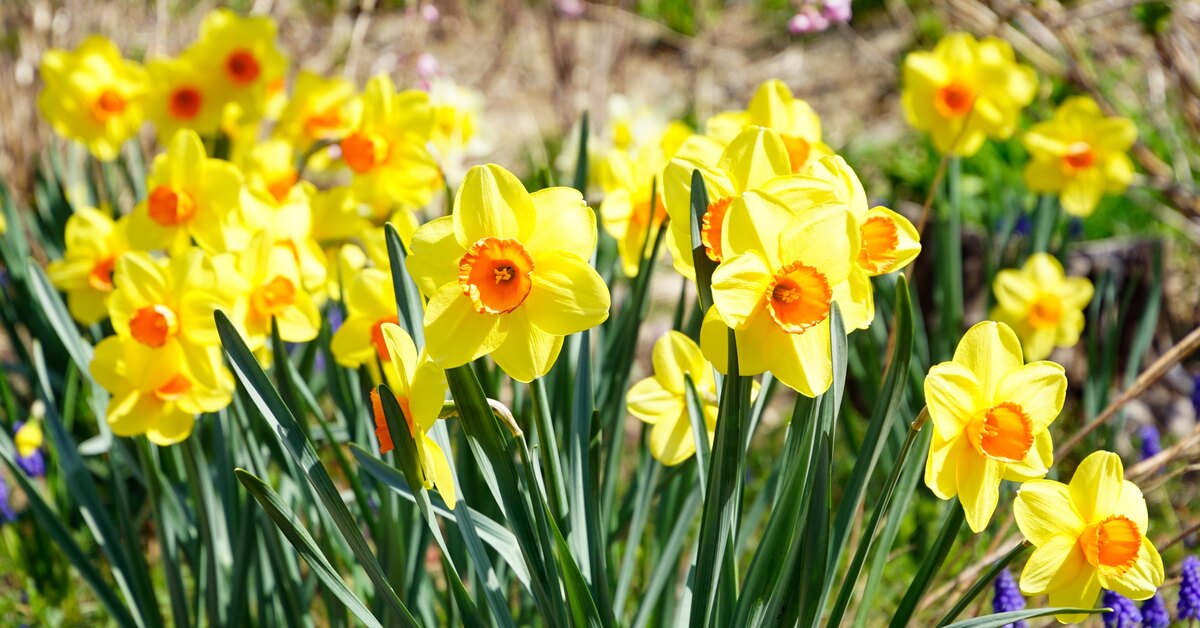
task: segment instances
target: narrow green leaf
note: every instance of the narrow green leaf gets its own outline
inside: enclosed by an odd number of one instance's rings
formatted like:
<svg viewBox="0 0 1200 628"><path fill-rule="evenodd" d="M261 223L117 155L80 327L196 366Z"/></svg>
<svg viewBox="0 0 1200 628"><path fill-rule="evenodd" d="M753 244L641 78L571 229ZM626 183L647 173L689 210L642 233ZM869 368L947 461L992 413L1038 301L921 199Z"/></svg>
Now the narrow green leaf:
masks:
<svg viewBox="0 0 1200 628"><path fill-rule="evenodd" d="M274 523L305 560L311 570L330 591L360 621L368 626L382 628L382 624L350 590L341 577L318 547L316 542L309 533L300 523L300 517L291 511L275 491L262 480L244 469L239 468L234 470L238 479L246 489L258 502Z"/></svg>
<svg viewBox="0 0 1200 628"><path fill-rule="evenodd" d="M707 489L706 485L709 468L709 462L711 455L706 422L703 411L703 405L690 375L685 374L685 397L687 410L692 432L692 436L696 443L695 462L698 472L701 493L705 494Z"/></svg>
<svg viewBox="0 0 1200 628"><path fill-rule="evenodd" d="M573 180L573 187L586 197L589 171L588 152L589 148L588 144L590 120L589 112L585 110L582 115L580 125L579 142L579 149L577 154L576 167Z"/></svg>
<svg viewBox="0 0 1200 628"><path fill-rule="evenodd" d="M1112 612L1111 608L1099 608L1093 609L1062 607L1040 609L1030 609L989 615L954 623L946 628L1000 628L1020 621L1060 614L1092 614Z"/></svg>
<svg viewBox="0 0 1200 628"><path fill-rule="evenodd" d="M938 624L939 627L947 626L956 619L985 588L989 586L996 576L1014 560L1026 552L1032 546L1026 541L1019 543L1003 557L993 563L984 573L979 576L971 586L959 599Z"/></svg>
<svg viewBox="0 0 1200 628"><path fill-rule="evenodd" d="M949 511L944 519L940 532L928 552L918 572L911 582L890 624L891 628L901 628L907 626L921 599L939 571L956 539L965 517L961 503L956 500L949 505Z"/></svg>
<svg viewBox="0 0 1200 628"><path fill-rule="evenodd" d="M399 312L400 323L414 340L415 345L419 348L424 346L423 303L420 293L408 272L405 263L407 254L394 226L389 223L385 225L385 236L391 269L394 294Z"/></svg>
<svg viewBox="0 0 1200 628"><path fill-rule="evenodd" d="M312 446L256 360L225 313L219 310L215 314L216 325L225 351L236 376L276 436L303 471L312 487L376 589L377 593L400 624L407 627L419 626L392 587L362 534L356 519L352 516Z"/></svg>
<svg viewBox="0 0 1200 628"><path fill-rule="evenodd" d="M700 231L703 217L708 210L709 201L705 183L700 171L697 169L692 172L691 185L691 217L690 228L691 234L692 254L695 271L697 290L702 312L707 312L713 303L711 285L712 275L718 264L709 257L702 241Z"/></svg>
<svg viewBox="0 0 1200 628"><path fill-rule="evenodd" d="M698 485L694 485L678 515L663 547L645 590L641 597L633 624L633 628L643 628L648 625L670 579L679 572L679 558L696 514L701 507L703 498L699 490Z"/></svg>

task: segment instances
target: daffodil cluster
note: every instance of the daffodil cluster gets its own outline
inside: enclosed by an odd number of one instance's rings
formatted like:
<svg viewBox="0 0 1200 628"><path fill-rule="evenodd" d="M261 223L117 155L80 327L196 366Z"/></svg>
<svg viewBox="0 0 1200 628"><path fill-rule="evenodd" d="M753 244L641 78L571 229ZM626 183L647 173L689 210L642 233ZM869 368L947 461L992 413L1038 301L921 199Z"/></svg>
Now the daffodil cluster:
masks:
<svg viewBox="0 0 1200 628"><path fill-rule="evenodd" d="M346 323L333 334L332 349L339 363L353 367L367 365L377 381L394 370L378 368L394 360L382 328L397 317L382 224L391 221L407 243L420 221L418 215L444 186L444 173L479 147L481 106L475 93L443 80L435 91L399 90L384 74L371 79L360 92L351 82L302 70L289 81L289 63L276 41L276 24L267 17L243 17L221 8L204 18L197 39L176 55L139 62L123 58L115 45L102 37L89 37L75 50L52 50L43 56L40 110L61 136L84 144L98 160L113 160L148 120L163 149L151 162L144 183L145 194L126 215L114 207L80 208L67 220L64 255L47 268L53 283L66 293L71 314L81 325L109 324L114 333L98 343L91 369L94 379L112 394L106 417L116 435L145 435L158 444L178 443L189 435L197 415L221 410L230 402L234 381L222 362L213 311L225 310L252 348L266 356L273 324L285 343L314 341L322 326L321 308L345 308Z"/></svg>

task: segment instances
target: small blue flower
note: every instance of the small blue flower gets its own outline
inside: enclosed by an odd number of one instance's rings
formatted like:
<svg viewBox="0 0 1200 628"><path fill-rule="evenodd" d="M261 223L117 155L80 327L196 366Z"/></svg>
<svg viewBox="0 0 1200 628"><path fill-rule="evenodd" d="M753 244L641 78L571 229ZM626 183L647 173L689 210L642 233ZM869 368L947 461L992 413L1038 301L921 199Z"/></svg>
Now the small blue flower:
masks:
<svg viewBox="0 0 1200 628"><path fill-rule="evenodd" d="M1031 220L1027 214L1022 213L1017 220L1014 229L1014 235L1023 236L1027 236L1031 233L1032 225Z"/></svg>
<svg viewBox="0 0 1200 628"><path fill-rule="evenodd" d="M0 526L12 522L16 522L16 514L9 502L9 490L7 484L0 478Z"/></svg>
<svg viewBox="0 0 1200 628"><path fill-rule="evenodd" d="M1154 424L1147 424L1140 428L1139 433L1141 440L1141 459L1144 460L1151 458L1161 452L1162 448L1159 431Z"/></svg>
<svg viewBox="0 0 1200 628"><path fill-rule="evenodd" d="M994 581L993 612L1000 613L1022 610L1026 608L1026 600L1021 594L1017 583L1009 570L1005 568L999 573ZM1026 628L1028 624L1024 621L1019 621L1008 625L1007 628Z"/></svg>
<svg viewBox="0 0 1200 628"><path fill-rule="evenodd" d="M1193 386L1191 394L1191 400L1196 415L1200 418L1200 375L1193 376Z"/></svg>
<svg viewBox="0 0 1200 628"><path fill-rule="evenodd" d="M1179 592L1179 600L1177 610L1177 619L1181 621L1190 619L1195 620L1200 619L1200 560L1195 556L1188 556L1183 560L1182 579Z"/></svg>
<svg viewBox="0 0 1200 628"><path fill-rule="evenodd" d="M1068 224L1068 235L1071 240L1076 240L1081 238L1084 232L1083 225L1083 221L1077 217L1072 217Z"/></svg>
<svg viewBox="0 0 1200 628"><path fill-rule="evenodd" d="M1141 610L1143 621L1143 628L1168 628L1170 621L1170 617L1160 594L1157 591L1153 596L1142 603Z"/></svg>
<svg viewBox="0 0 1200 628"><path fill-rule="evenodd" d="M1133 601L1113 591L1105 590L1103 596L1103 605L1114 610L1103 614L1103 620L1106 628L1135 628L1142 622L1143 617L1141 612Z"/></svg>

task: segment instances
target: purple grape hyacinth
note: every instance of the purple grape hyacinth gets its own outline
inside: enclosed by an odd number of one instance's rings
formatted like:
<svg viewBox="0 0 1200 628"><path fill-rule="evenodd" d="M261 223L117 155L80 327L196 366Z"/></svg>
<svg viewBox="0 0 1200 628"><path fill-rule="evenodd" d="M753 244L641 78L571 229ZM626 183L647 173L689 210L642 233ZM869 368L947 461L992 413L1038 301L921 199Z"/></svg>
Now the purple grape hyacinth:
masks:
<svg viewBox="0 0 1200 628"><path fill-rule="evenodd" d="M1143 620L1142 613L1133 601L1111 590L1105 590L1103 596L1103 605L1113 610L1103 614L1104 625L1108 628L1136 628Z"/></svg>
<svg viewBox="0 0 1200 628"><path fill-rule="evenodd" d="M1018 585L1009 569L1005 568L997 576L993 583L994 593L992 605L994 614L1022 610L1026 608L1026 601L1020 592ZM1007 625L1007 628L1027 628L1027 623L1023 620Z"/></svg>
<svg viewBox="0 0 1200 628"><path fill-rule="evenodd" d="M1170 623L1170 617L1160 594L1157 591L1152 597L1143 602L1141 606L1142 622L1143 628L1167 628Z"/></svg>
<svg viewBox="0 0 1200 628"><path fill-rule="evenodd" d="M1177 610L1177 620L1200 620L1200 560L1195 556L1189 556L1183 560L1182 579L1179 592L1179 600Z"/></svg>
<svg viewBox="0 0 1200 628"><path fill-rule="evenodd" d="M1139 429L1139 433L1141 440L1141 459L1146 460L1160 453L1162 449L1160 434L1157 428L1154 424L1148 424L1143 426Z"/></svg>

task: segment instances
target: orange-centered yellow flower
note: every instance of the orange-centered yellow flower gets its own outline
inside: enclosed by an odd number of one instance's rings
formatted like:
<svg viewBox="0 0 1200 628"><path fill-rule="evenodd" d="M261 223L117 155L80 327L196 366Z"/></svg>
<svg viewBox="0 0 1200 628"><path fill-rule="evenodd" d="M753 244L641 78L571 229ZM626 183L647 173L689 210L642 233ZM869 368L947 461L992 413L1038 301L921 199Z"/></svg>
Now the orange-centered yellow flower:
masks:
<svg viewBox="0 0 1200 628"><path fill-rule="evenodd" d="M147 74L139 64L123 59L115 44L101 35L86 38L74 52L56 49L45 52L41 62L40 73L45 86L38 99L38 109L58 134L84 144L97 159L108 161L115 159L123 142L137 133L144 116L142 101L147 87Z"/></svg>
<svg viewBox="0 0 1200 628"><path fill-rule="evenodd" d="M663 194L661 172L670 156L665 154L660 145L648 143L639 147L634 154L614 148L604 156L601 167L606 174L600 179L605 194L600 206L603 227L616 240L623 271L627 277L636 277L643 256L651 251L647 242L667 217ZM656 196L652 207L651 196L653 192Z"/></svg>
<svg viewBox="0 0 1200 628"><path fill-rule="evenodd" d="M217 100L222 104L231 103L237 106L237 117L245 119L257 119L265 113L271 96L281 88L287 61L276 45L276 24L268 17L241 17L227 9L217 9L207 15L201 25L199 40L183 54L196 62L202 75L212 80Z"/></svg>
<svg viewBox="0 0 1200 628"><path fill-rule="evenodd" d="M390 323L383 326L382 333L390 359L384 371L388 386L396 397L415 444L425 488L436 488L449 508L453 509L456 503L456 491L447 455L428 433L434 426L442 409L448 388L443 369L431 361L424 352L418 355L413 339L396 324ZM380 442L381 454L393 449L393 440L384 415L382 403L375 390L371 394L377 436Z"/></svg>
<svg viewBox="0 0 1200 628"><path fill-rule="evenodd" d="M68 219L65 230L66 251L63 259L52 262L47 267L48 275L55 286L67 293L68 307L73 317L82 325L90 325L108 317L107 304L114 287L113 278L117 258L129 249L126 238L127 218L114 222L109 215L91 208L82 208Z"/></svg>
<svg viewBox="0 0 1200 628"><path fill-rule="evenodd" d="M852 215L836 204L815 208L795 216L777 201L759 192L747 192L732 202L727 219L727 241L735 252L715 270L712 283L714 306L707 314L701 330L701 346L706 357L723 373L728 365L727 326L735 329L739 373L744 376L770 371L784 384L811 398L825 391L832 381L829 317L833 303L861 301L848 280L858 252L857 225Z"/></svg>
<svg viewBox="0 0 1200 628"><path fill-rule="evenodd" d="M991 313L991 318L1005 323L1012 327L1022 341L1027 359L1039 360L1048 357L1055 347L1071 347L1077 343L1085 323L1083 310L1093 297L1093 285L1088 279L1081 277L1066 277L1060 262L1054 257L1045 253L1032 254L1020 270L1006 269L998 272L992 285L997 302Z"/></svg>
<svg viewBox="0 0 1200 628"><path fill-rule="evenodd" d="M525 383L548 372L561 348L563 336L594 327L607 319L610 300L607 287L588 261L596 245L595 217L576 190L556 187L529 194L515 175L496 165L490 164L470 169L456 195L453 214L424 224L414 235L408 269L429 301L424 319L427 348L432 359L444 368L457 367L488 353L514 379Z"/></svg>
<svg viewBox="0 0 1200 628"><path fill-rule="evenodd" d="M1101 588L1108 589L1134 600L1144 600L1152 596L1165 579L1164 567L1158 552L1147 536L1148 518L1146 503L1140 488L1124 479L1122 460L1114 452L1096 451L1081 462L1069 484L1048 480L1036 480L1023 483L1015 499L1014 512L1018 527L1035 549L1021 574L1020 587L1025 595L1048 594L1051 607L1093 608ZM1087 615L1057 615L1061 623L1081 622Z"/></svg>
<svg viewBox="0 0 1200 628"><path fill-rule="evenodd" d="M969 33L953 33L944 37L931 52L919 51L908 54L904 61L902 98L907 120L917 130L929 133L937 149L944 154L970 156L979 150L986 138L1005 139L1011 136L1017 125L1020 110L1031 102L1036 92L1037 76L1033 69L1016 62L1011 45L1000 39L991 36L978 41Z"/></svg>
<svg viewBox="0 0 1200 628"><path fill-rule="evenodd" d="M785 145L776 132L767 128L754 126L740 132L719 155L714 155L711 140L696 136L688 140L663 171L665 208L671 219L667 242L676 270L688 278L694 278L691 237L691 184L693 171L699 170L706 186L708 206L701 219L701 240L710 259L717 262L724 261L723 243L726 216L732 202L743 193L757 189L773 178L791 174L792 170Z"/></svg>
<svg viewBox="0 0 1200 628"><path fill-rule="evenodd" d="M687 407L685 377L690 377L699 397L710 444L714 436L718 411L716 383L711 365L705 360L699 346L684 334L670 330L655 343L652 356L654 375L635 383L627 393L627 405L631 414L651 426L649 446L652 456L664 465L673 466L681 463L694 456L696 444ZM755 381L753 395L757 393L758 385Z"/></svg>
<svg viewBox="0 0 1200 628"><path fill-rule="evenodd" d="M750 101L746 111L734 111L719 113L706 122L706 134L724 144L729 142L748 126L761 126L770 128L778 133L786 148L793 173L798 173L825 156L832 155L833 151L822 141L821 120L806 101L794 97L787 85L778 79L770 79L759 85Z"/></svg>
<svg viewBox="0 0 1200 628"><path fill-rule="evenodd" d="M387 362L390 358L382 331L383 324L398 323L394 287L391 273L377 268L365 268L357 273L348 283L349 288L345 295L347 314L345 321L333 336L331 343L331 349L338 364L353 368L372 362L377 358L382 362Z"/></svg>
<svg viewBox="0 0 1200 628"><path fill-rule="evenodd" d="M378 75L367 83L362 98L362 112L359 123L340 142L341 157L352 172L355 197L373 207L377 216L386 216L398 208L418 208L427 205L441 182L437 166L426 146L431 138L434 113L427 92L408 90L397 93L394 84L386 75Z"/></svg>
<svg viewBox="0 0 1200 628"><path fill-rule="evenodd" d="M226 282L225 291L240 291L240 298L230 317L243 325L241 330L251 348L261 346L271 334L271 320L275 319L281 339L287 342L306 342L316 338L320 327L320 314L315 302L305 287L296 255L292 247L275 243L265 231L256 237L237 262L237 275L221 279Z"/></svg>
<svg viewBox="0 0 1200 628"><path fill-rule="evenodd" d="M274 132L275 136L288 141L300 152L307 152L314 142L339 140L349 133L356 121L360 103L356 97L354 84L343 78L325 78L309 71L301 71L296 80L291 97L282 111ZM309 164L323 167L328 165L328 158L321 158ZM320 156L326 156L328 151L321 151Z"/></svg>
<svg viewBox="0 0 1200 628"><path fill-rule="evenodd" d="M205 75L192 57L185 56L175 59L160 59L149 62L146 67L150 78L150 87L145 104L147 118L154 124L160 144L166 145L180 128L191 129L202 135L211 135L218 130L224 105L212 85L211 77Z"/></svg>
<svg viewBox="0 0 1200 628"><path fill-rule="evenodd" d="M925 483L941 500L959 496L969 527L975 532L983 531L997 506L1001 480L1025 481L1045 476L1052 461L1053 448L1048 426L1062 410L1067 384L1063 367L1050 361L1024 364L1018 339L1011 329L1002 323L984 321L969 329L958 345L953 360L932 366L925 380L924 387L929 416L934 425L934 435L925 470Z"/></svg>
<svg viewBox="0 0 1200 628"><path fill-rule="evenodd" d="M1121 117L1106 117L1092 98L1081 96L1067 99L1055 112L1052 119L1034 125L1023 137L1023 142L1032 159L1025 168L1025 180L1031 191L1042 193L1058 193L1062 206L1067 213L1077 216L1089 216L1104 194L1119 194L1129 186L1133 175L1133 165L1127 153L1136 140L1137 130L1132 120Z"/></svg>
<svg viewBox="0 0 1200 628"><path fill-rule="evenodd" d="M175 134L166 152L156 157L147 185L147 198L135 207L130 217L129 238L134 247L145 250L162 249L177 251L187 247L191 237L202 248L211 253L242 250L250 238L240 206L243 181L242 173L232 163L207 157L204 146L195 131L184 129Z"/></svg>

